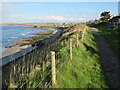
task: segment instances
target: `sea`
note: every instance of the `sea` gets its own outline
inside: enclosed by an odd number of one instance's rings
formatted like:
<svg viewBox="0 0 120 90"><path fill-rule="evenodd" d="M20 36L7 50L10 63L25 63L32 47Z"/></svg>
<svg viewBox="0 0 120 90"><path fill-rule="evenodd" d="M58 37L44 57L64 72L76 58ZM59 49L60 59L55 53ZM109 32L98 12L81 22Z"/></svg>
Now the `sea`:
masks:
<svg viewBox="0 0 120 90"><path fill-rule="evenodd" d="M12 42L24 40L22 39L33 36L37 36L35 35L31 35L34 33L42 32L46 32L46 31L46 30L44 30L29 28L25 28L28 27L32 27L30 26L0 26L0 28L2 32L0 33L1 37L0 49L1 47L0 53L1 53L7 49L4 47L9 46L13 45L12 44ZM47 30L47 31L50 31L52 30Z"/></svg>

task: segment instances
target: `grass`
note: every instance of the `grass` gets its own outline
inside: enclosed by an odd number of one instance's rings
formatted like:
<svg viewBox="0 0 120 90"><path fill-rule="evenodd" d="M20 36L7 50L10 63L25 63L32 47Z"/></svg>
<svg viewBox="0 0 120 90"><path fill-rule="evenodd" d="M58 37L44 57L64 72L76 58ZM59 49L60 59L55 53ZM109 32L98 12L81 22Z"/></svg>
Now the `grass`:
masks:
<svg viewBox="0 0 120 90"><path fill-rule="evenodd" d="M120 53L119 49L120 49L119 45L120 47L120 39L119 41L120 37L120 31L119 33L120 28L112 28L105 25L103 25L101 26L96 27L99 29L101 33L106 39L111 46L111 47L114 51L116 54L117 55L120 57L119 53Z"/></svg>
<svg viewBox="0 0 120 90"><path fill-rule="evenodd" d="M68 44L67 46L62 48L60 53L62 58L64 58L68 61L63 66L62 68L58 68L59 72L57 74L57 85L53 87L58 88L106 88L108 87L105 83L104 77L101 69L101 64L99 60L100 60L99 56L97 55L97 51L98 51L95 45L94 38L92 34L92 31L89 29L88 29L85 34L84 39L84 44L80 43L78 48L75 45L75 40L73 40L73 59L71 60L67 57L69 57L68 46L69 48ZM63 64L62 62L61 64Z"/></svg>
<svg viewBox="0 0 120 90"><path fill-rule="evenodd" d="M77 48L76 44L76 40L73 36L73 35L75 36L78 32L73 33L68 35L65 37L66 39L65 43L62 45L61 43L60 46L61 48L55 52L59 57L60 58L56 59L56 64L59 60L59 62L56 66L57 70L57 84L54 86L50 86L50 88L108 88L108 87L105 83L104 77L102 72L101 67L100 59L97 53L98 51L97 47L96 49L96 44L94 41L95 38L93 37L92 32L90 29L87 29L85 33L85 34L84 38L83 43L79 43L79 45ZM42 84L40 84L36 87L36 85L41 81L39 81L41 77L44 77L50 70L50 66L44 73L40 70L35 72L34 75L29 75L29 77L27 77L31 80L27 83L26 83L25 87L29 88L44 88L46 83L48 83L51 79L51 73L49 74ZM73 54L73 58L74 59L70 60L69 55L69 38L72 37Z"/></svg>

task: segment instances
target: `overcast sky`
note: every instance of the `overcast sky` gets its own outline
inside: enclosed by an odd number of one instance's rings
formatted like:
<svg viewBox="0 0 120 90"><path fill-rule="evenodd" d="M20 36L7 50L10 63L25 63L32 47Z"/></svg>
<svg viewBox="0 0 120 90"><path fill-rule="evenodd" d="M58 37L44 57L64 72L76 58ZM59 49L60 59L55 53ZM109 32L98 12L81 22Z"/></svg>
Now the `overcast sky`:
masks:
<svg viewBox="0 0 120 90"><path fill-rule="evenodd" d="M100 17L100 13L104 11L110 11L111 13L111 15L117 15L118 13L118 2L3 2L5 3L1 3L2 9L0 11L2 14L2 22L0 22L1 23L19 23L36 22L82 22L91 20L96 19L98 19Z"/></svg>

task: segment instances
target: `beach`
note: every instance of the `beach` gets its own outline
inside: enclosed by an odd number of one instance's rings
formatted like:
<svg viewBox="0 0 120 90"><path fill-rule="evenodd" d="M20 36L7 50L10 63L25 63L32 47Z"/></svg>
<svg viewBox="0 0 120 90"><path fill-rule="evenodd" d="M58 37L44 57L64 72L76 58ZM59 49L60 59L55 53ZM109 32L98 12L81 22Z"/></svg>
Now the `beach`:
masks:
<svg viewBox="0 0 120 90"><path fill-rule="evenodd" d="M6 48L6 50L2 52L2 55L0 57L1 58L14 54L21 51L22 50L27 48L32 47L32 44L27 44L29 45L15 45L9 48ZM56 33L58 31L56 29L52 29L54 30L52 34L52 35Z"/></svg>

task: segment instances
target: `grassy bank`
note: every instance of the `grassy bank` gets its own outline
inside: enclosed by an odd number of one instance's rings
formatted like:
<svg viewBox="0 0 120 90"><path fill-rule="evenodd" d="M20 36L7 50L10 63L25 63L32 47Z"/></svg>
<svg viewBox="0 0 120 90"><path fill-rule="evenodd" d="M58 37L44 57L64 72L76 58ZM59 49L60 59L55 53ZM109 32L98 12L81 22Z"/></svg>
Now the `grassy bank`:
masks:
<svg viewBox="0 0 120 90"><path fill-rule="evenodd" d="M64 50L60 52L61 56L64 56L64 59L65 57L66 58L68 62L64 65L62 66L64 67L60 68L58 73L57 74L57 85L54 87L59 88L105 88L107 87L105 83L103 73L102 75L101 65L99 60L100 60L99 56L97 55L97 51L98 51L95 44L93 34L92 36L92 32L89 28L85 33L84 39L84 43L80 43L79 46L80 47L73 48L73 58L71 61L68 57L68 55L66 55L66 57L63 55L66 53L68 53L68 49L66 49L70 46L63 47L62 50ZM73 47L75 44L75 40L73 40L73 45L74 43Z"/></svg>
<svg viewBox="0 0 120 90"><path fill-rule="evenodd" d="M65 44L60 44L60 46L59 50L56 50L56 54L59 55L59 59L57 56L58 59L56 60L59 61L59 62L56 67L57 69L57 82L55 86L50 86L50 88L106 88L108 87L105 83L104 77L102 72L101 67L100 59L97 53L98 51L97 47L96 49L96 44L94 40L95 39L93 35L92 34L92 30L91 30L88 28L85 33L84 35L83 44L80 40L81 36L79 35L79 42L80 42L78 48L76 45L76 34L79 34L80 34L79 31L77 31L71 34L69 34L63 37L62 41L67 40L63 43ZM45 80L41 83L39 82L41 81L40 78L45 77L47 73L51 70L51 67L50 67L46 69L44 73L41 70L35 71L33 75L29 75L28 80L29 78L29 82L26 83L24 87L25 88L39 88L46 87L46 85L50 82L51 78L51 73L47 76ZM73 57L72 61L71 59L70 61L69 54L69 38L72 37Z"/></svg>
<svg viewBox="0 0 120 90"><path fill-rule="evenodd" d="M111 47L118 56L120 57L119 53L120 53L119 49L120 49L119 45L120 47L120 39L119 41L120 37L120 30L119 32L120 28L112 28L105 25L101 25L103 26L99 26L95 27L98 28L101 33L105 38L111 46Z"/></svg>

